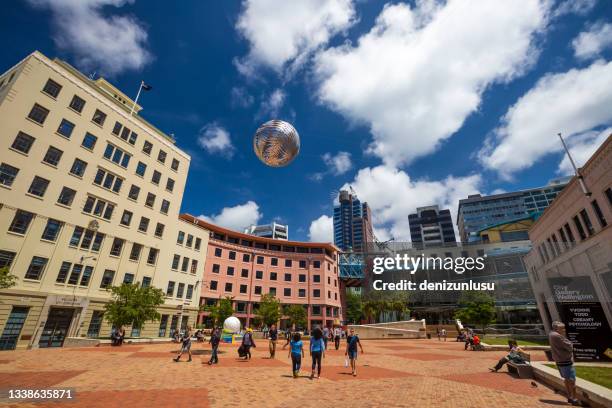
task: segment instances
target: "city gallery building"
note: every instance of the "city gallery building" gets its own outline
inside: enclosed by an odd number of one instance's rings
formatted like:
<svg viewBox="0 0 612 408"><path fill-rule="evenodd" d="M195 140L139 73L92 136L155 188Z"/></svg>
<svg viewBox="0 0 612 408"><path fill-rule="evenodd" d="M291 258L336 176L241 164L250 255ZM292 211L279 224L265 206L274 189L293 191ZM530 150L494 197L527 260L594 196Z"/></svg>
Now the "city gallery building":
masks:
<svg viewBox="0 0 612 408"><path fill-rule="evenodd" d="M103 78L90 79L65 62L34 52L0 76L0 237L0 268L6 268L17 278L15 286L0 290L0 350L20 348L57 347L78 339L108 337L112 329L104 317L104 304L110 300L109 287L135 282L160 288L166 295L165 304L158 309L162 319L137 327L126 327L126 335L133 337L167 337L174 329L196 324L205 317L199 312L201 303L210 303L226 295L233 296L237 316L250 323L260 295L275 290L283 303L299 303L308 308L310 322L341 318L335 247L329 244L293 243L257 238L227 230L179 213L191 158L176 146L174 140L138 115L141 107ZM277 273L278 285L271 283L272 262L282 262ZM250 262L242 262L248 253Z"/></svg>

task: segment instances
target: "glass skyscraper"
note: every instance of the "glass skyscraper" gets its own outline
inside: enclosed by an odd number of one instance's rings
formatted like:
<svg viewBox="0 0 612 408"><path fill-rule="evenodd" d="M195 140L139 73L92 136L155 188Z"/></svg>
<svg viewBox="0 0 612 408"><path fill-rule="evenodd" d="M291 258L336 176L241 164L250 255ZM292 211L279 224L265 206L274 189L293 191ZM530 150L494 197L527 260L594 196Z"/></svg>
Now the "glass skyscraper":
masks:
<svg viewBox="0 0 612 408"><path fill-rule="evenodd" d="M343 189L339 194L339 204L335 205L333 218L334 228L334 244L344 251L363 252L366 248L366 244L373 241L373 235L371 219L371 213L367 203L361 203L359 199L354 195Z"/></svg>

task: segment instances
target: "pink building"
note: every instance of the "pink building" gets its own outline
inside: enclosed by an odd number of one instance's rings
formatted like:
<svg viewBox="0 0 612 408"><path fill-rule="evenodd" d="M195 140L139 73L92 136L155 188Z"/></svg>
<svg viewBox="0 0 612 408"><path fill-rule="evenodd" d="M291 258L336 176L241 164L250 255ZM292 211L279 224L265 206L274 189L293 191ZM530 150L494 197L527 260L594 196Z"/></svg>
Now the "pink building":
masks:
<svg viewBox="0 0 612 408"><path fill-rule="evenodd" d="M230 230L207 222L184 213L181 218L211 232L202 278L201 305L211 305L225 296L233 297L235 314L245 326L250 326L256 314L258 303L263 294L274 294L283 305L300 304L306 308L308 317L307 330L316 324L330 326L336 322L343 322L341 290L342 286L338 276L337 256L339 249L331 243L314 243L279 240L254 236ZM198 323L206 322L208 312L201 312ZM282 329L286 326L287 320L283 318L280 323Z"/></svg>

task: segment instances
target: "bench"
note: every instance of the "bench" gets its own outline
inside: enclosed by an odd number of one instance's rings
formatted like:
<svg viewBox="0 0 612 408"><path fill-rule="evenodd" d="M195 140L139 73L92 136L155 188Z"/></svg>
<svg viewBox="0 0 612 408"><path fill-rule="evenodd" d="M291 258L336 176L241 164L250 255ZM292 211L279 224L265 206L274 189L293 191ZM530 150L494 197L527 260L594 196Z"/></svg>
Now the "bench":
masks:
<svg viewBox="0 0 612 408"><path fill-rule="evenodd" d="M507 364L509 373L517 375L520 378L533 378L533 370L530 364L530 356L528 353L520 352L518 353L525 362L526 363L517 363L510 360Z"/></svg>

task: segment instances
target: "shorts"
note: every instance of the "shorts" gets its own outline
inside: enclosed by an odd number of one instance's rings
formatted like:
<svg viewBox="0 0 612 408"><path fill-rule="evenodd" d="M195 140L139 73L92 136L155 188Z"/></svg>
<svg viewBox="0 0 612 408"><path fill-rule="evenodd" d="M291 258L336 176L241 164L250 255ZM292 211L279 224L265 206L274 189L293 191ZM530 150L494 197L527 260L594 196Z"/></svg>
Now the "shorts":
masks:
<svg viewBox="0 0 612 408"><path fill-rule="evenodd" d="M182 346L182 347L181 351L184 352L189 352L191 347L191 342L186 344L184 343Z"/></svg>
<svg viewBox="0 0 612 408"><path fill-rule="evenodd" d="M575 381L576 379L576 373L575 369L573 365L565 365L563 366L557 366L557 367L562 378Z"/></svg>
<svg viewBox="0 0 612 408"><path fill-rule="evenodd" d="M357 350L352 351L350 350L349 349L348 354L349 359L354 360L358 359L357 358L358 353Z"/></svg>

